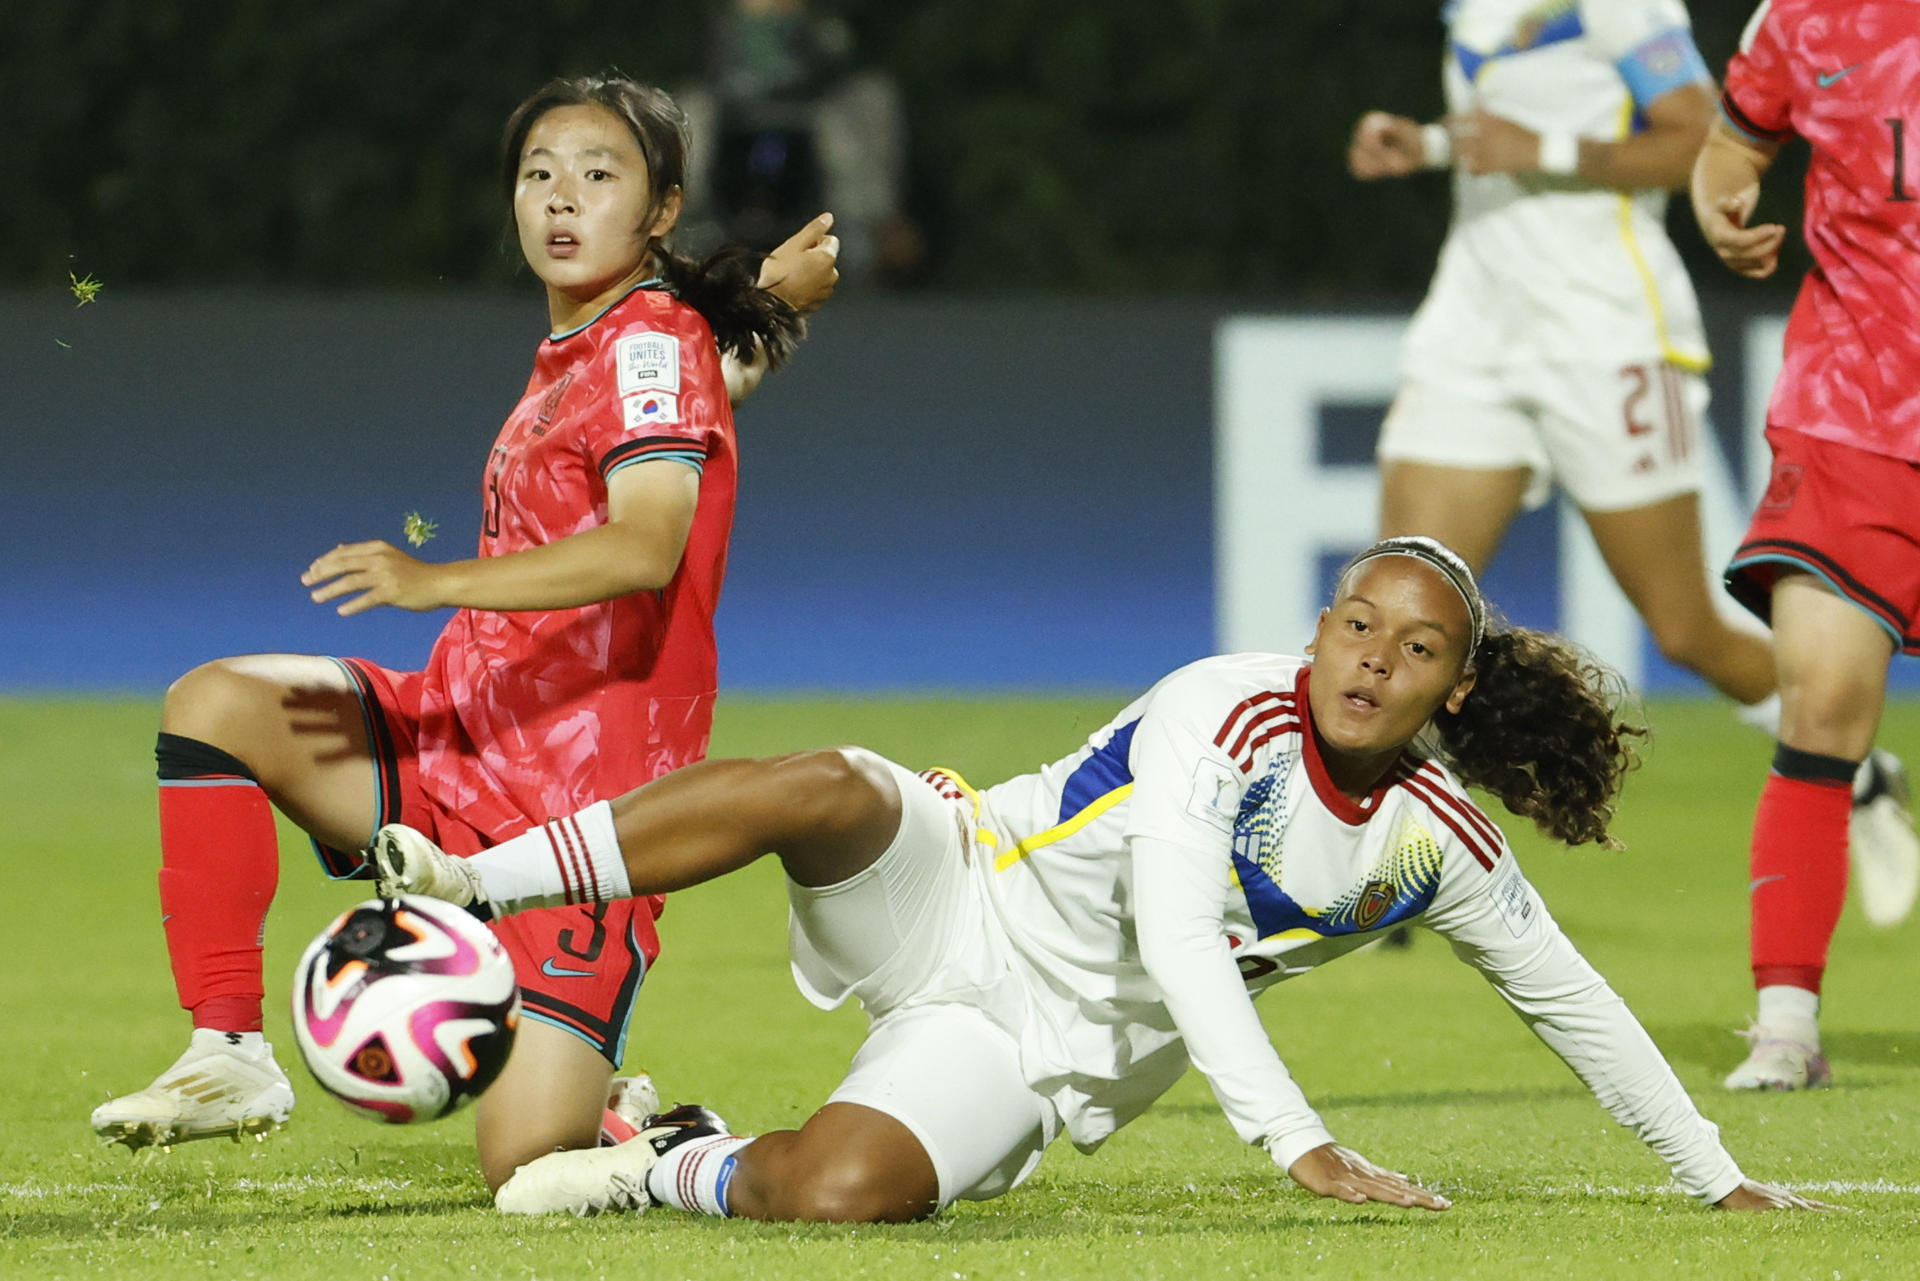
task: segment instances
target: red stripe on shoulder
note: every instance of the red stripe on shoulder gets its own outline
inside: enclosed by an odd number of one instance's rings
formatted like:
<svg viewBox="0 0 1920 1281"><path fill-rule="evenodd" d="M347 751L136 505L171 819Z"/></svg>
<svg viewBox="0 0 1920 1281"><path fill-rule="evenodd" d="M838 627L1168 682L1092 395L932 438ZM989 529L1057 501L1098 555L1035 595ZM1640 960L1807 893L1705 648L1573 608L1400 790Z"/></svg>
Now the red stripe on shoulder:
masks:
<svg viewBox="0 0 1920 1281"><path fill-rule="evenodd" d="M1429 761L1422 765L1419 772L1442 795L1448 798L1462 815L1480 831L1489 843L1497 848L1504 842L1499 828L1471 799L1458 784L1435 763Z"/></svg>
<svg viewBox="0 0 1920 1281"><path fill-rule="evenodd" d="M1290 703L1293 695L1269 690L1254 694L1235 706L1223 722L1214 740L1215 747L1224 747L1243 716L1258 707L1284 699Z"/></svg>
<svg viewBox="0 0 1920 1281"><path fill-rule="evenodd" d="M1492 871L1502 849L1497 843L1488 849L1485 839L1451 802L1452 798L1432 787L1424 774L1415 774L1403 780L1400 784L1411 795L1422 801L1433 815L1455 834L1486 870Z"/></svg>
<svg viewBox="0 0 1920 1281"><path fill-rule="evenodd" d="M1254 752L1273 739L1289 733L1299 734L1302 730L1302 723L1289 708L1282 714L1282 719L1265 730L1246 744L1244 752L1236 755L1236 760L1243 774L1251 773L1254 762Z"/></svg>

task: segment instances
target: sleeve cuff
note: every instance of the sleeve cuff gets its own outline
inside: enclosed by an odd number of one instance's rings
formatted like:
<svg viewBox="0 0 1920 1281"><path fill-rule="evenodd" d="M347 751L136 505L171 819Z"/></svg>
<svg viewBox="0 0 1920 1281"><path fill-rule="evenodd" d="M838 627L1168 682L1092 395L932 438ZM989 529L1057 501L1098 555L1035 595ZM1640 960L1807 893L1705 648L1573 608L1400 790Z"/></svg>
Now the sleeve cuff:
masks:
<svg viewBox="0 0 1920 1281"><path fill-rule="evenodd" d="M1307 1127L1293 1130L1266 1139L1263 1144L1276 1165L1283 1171L1289 1170L1292 1164L1308 1152L1318 1147L1334 1142L1333 1135L1322 1125L1316 1123Z"/></svg>
<svg viewBox="0 0 1920 1281"><path fill-rule="evenodd" d="M1682 1189L1706 1205L1711 1206L1737 1189L1745 1180L1745 1176L1730 1156L1723 1151L1720 1164L1711 1177L1690 1187L1687 1180L1680 1180Z"/></svg>

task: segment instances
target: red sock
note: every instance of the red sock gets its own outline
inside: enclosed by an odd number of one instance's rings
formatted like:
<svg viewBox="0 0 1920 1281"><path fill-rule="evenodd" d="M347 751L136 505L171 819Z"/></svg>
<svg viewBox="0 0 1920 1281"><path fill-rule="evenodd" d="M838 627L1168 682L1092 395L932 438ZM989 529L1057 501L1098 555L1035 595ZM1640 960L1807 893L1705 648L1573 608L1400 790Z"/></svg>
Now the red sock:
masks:
<svg viewBox="0 0 1920 1281"><path fill-rule="evenodd" d="M159 892L170 959L181 1006L191 1012L193 1025L232 1033L262 1030L262 938L266 913L277 887L278 855L274 817L266 795L253 778L230 774L191 778L170 777L163 759L159 799L162 858Z"/></svg>
<svg viewBox="0 0 1920 1281"><path fill-rule="evenodd" d="M1776 772L1768 775L1757 808L1750 857L1751 960L1756 988L1783 984L1819 993L1830 941L1843 905L1848 869L1848 827L1852 797L1849 782L1789 777Z"/></svg>

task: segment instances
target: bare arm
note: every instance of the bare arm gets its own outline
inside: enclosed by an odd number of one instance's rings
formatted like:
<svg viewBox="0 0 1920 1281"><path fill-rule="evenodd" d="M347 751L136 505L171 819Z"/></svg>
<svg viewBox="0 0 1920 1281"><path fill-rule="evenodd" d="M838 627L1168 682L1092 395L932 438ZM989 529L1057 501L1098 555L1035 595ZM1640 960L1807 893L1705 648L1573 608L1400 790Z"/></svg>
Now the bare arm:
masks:
<svg viewBox="0 0 1920 1281"><path fill-rule="evenodd" d="M1577 141L1571 174L1593 183L1624 190L1685 188L1695 156L1712 123L1716 108L1711 85L1700 83L1678 87L1653 100L1645 107L1646 129L1615 142L1583 138ZM1481 110L1452 121L1458 161L1472 174L1543 172L1552 168L1543 136L1511 121Z"/></svg>
<svg viewBox="0 0 1920 1281"><path fill-rule="evenodd" d="M1410 118L1379 111L1365 113L1357 123L1350 143L1348 158L1350 174L1364 181L1406 176L1423 169L1440 167L1448 163L1449 155L1435 154L1434 144L1445 139L1444 129L1437 125L1425 126ZM1428 132L1440 128L1440 134Z"/></svg>
<svg viewBox="0 0 1920 1281"><path fill-rule="evenodd" d="M1722 120L1712 128L1694 164L1691 180L1692 206L1704 238L1730 270L1753 279L1766 278L1777 268L1779 252L1785 237L1785 227L1779 224L1747 225L1760 196L1760 184L1778 154L1779 144L1755 140Z"/></svg>
<svg viewBox="0 0 1920 1281"><path fill-rule="evenodd" d="M831 233L833 214L823 212L766 256L762 263L757 282L758 287L773 293L803 315L817 311L832 294L838 282L837 257L840 241ZM725 352L720 364L731 403L737 406L755 390L769 368L764 353L756 349L750 359L742 359Z"/></svg>
<svg viewBox="0 0 1920 1281"><path fill-rule="evenodd" d="M690 532L699 492L700 473L681 463L663 460L633 464L615 473L609 481L609 517L607 523L550 543L498 556L442 563L422 562L383 541L341 545L317 559L301 577L316 604L345 598L335 611L345 617L382 604L419 612L448 606L493 610L540 610L578 607L665 586L676 572Z"/></svg>

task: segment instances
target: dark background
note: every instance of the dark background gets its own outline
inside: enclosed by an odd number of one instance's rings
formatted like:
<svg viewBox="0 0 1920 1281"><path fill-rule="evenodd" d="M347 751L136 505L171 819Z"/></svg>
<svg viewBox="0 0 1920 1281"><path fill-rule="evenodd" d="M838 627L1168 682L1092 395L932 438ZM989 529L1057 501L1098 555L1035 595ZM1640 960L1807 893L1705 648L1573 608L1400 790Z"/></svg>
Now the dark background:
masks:
<svg viewBox="0 0 1920 1281"><path fill-rule="evenodd" d="M1212 647L1212 336L1219 318L1242 312L1406 313L1420 298L1446 225L1449 192L1440 175L1366 186L1346 177L1343 151L1354 119L1373 106L1429 118L1440 112L1438 0L1103 0L844 3L815 6L848 20L863 61L898 80L911 132L911 210L929 245L925 263L900 290L843 289L796 362L741 412L744 488L721 621L723 682L755 688L1137 686ZM216 654L273 649L361 654L417 666L441 619L384 612L345 622L307 603L294 579L311 558L338 540L397 536L407 510L441 522L428 558L468 553L485 449L522 386L545 321L539 288L511 248L495 158L501 121L547 76L612 66L671 87L700 77L712 8L693 4L98 1L13 8L0 21L0 106L13 146L0 237L0 689L152 689ZM1673 234L1699 279L1722 363L1715 390L1723 437L1739 419L1738 323L1751 311L1784 308L1798 269L1760 287L1725 276L1676 202ZM1547 623L1554 524L1544 515L1521 527L1490 581L1516 617ZM1723 67L1749 9L1694 6L1697 37L1710 66ZM1795 217L1792 163L1772 187L1775 217ZM98 301L77 307L68 273L101 281Z"/></svg>

